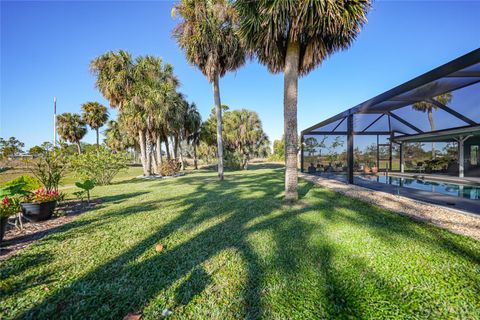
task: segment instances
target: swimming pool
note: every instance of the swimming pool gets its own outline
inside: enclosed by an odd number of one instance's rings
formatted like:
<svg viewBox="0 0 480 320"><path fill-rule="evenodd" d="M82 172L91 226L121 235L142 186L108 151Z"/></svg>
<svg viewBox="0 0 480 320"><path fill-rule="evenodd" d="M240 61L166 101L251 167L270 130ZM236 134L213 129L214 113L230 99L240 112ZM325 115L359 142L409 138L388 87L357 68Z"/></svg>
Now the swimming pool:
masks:
<svg viewBox="0 0 480 320"><path fill-rule="evenodd" d="M416 189L426 191L434 192L452 196L460 197L462 198L480 200L480 186L470 186L439 182L410 178L380 175L360 175L356 177L364 180L387 184L396 186Z"/></svg>

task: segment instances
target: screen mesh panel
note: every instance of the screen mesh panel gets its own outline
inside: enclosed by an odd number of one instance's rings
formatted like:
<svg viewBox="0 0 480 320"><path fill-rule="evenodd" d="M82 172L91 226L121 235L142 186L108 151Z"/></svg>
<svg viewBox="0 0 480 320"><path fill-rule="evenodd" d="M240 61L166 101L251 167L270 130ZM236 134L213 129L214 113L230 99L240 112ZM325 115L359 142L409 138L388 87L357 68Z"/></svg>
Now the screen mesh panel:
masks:
<svg viewBox="0 0 480 320"><path fill-rule="evenodd" d="M362 103L324 122L323 127L312 130L320 132L330 132L336 128L335 132L347 132L347 121L342 120L349 114L353 114L353 131L357 134L376 134L382 132L392 132L396 136L403 134L410 135L473 126L480 124L480 48L465 55Z"/></svg>

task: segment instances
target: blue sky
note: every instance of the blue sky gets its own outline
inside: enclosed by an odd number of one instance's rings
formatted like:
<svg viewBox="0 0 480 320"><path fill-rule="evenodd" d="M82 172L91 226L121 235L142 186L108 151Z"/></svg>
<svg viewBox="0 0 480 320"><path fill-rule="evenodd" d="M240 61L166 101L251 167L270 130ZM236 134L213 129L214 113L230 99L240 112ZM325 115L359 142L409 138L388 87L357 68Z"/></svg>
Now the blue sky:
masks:
<svg viewBox="0 0 480 320"><path fill-rule="evenodd" d="M47 2L1 1L1 38L0 137L15 136L26 143L27 147L52 139L52 113L53 97L57 96L58 112L79 112L81 103L93 100L109 105L94 87L94 79L88 68L90 60L108 50L125 49L134 55L153 54L172 64L181 82L181 91L198 106L203 117L207 117L213 104L212 87L199 71L188 64L171 36L171 31L176 22L170 15L173 1L126 2L122 1ZM300 80L298 105L300 130L470 51L480 46L480 1L376 1L368 17L369 21L351 49L333 55L314 71ZM271 75L264 66L252 61L238 71L227 75L220 81L222 102L233 108L245 108L257 111L271 140L281 137L283 129L283 79L281 74ZM86 142L94 143L94 133L90 132L85 138Z"/></svg>

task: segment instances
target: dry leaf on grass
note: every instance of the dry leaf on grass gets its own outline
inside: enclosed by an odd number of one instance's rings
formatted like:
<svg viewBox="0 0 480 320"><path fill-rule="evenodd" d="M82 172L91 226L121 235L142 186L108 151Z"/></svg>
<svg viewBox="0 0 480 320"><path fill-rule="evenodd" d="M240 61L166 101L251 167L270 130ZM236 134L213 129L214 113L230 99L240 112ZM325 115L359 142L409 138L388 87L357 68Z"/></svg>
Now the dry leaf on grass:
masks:
<svg viewBox="0 0 480 320"><path fill-rule="evenodd" d="M123 319L124 320L139 320L141 319L141 315L139 314L132 313L128 313Z"/></svg>

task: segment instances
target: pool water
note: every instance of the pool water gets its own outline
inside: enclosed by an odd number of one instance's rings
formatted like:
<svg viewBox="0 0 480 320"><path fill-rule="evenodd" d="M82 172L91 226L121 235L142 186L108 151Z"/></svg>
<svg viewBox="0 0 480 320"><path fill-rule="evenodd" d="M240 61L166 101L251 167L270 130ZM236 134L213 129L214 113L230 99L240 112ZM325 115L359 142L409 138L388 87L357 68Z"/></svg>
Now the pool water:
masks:
<svg viewBox="0 0 480 320"><path fill-rule="evenodd" d="M480 186L471 186L454 184L424 180L401 177L394 176L374 175L362 175L357 177L369 181L377 182L397 186L433 192L469 199L473 199L480 200Z"/></svg>

